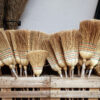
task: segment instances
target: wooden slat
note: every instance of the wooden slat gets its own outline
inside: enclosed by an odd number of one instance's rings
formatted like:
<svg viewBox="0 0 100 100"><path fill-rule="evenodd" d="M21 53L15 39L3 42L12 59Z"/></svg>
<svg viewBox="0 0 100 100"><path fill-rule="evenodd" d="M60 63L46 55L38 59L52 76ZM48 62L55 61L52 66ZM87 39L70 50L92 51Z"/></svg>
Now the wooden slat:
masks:
<svg viewBox="0 0 100 100"><path fill-rule="evenodd" d="M6 92L10 92L12 90L10 89L1 89L1 91ZM10 98L4 98L1 100L13 100Z"/></svg>
<svg viewBox="0 0 100 100"><path fill-rule="evenodd" d="M51 89L50 93L50 97L51 97L51 92L52 90L59 91L60 91L59 87L57 90L57 88L55 89ZM49 99L52 100L60 100L60 98L51 98Z"/></svg>
<svg viewBox="0 0 100 100"><path fill-rule="evenodd" d="M50 77L19 77L16 79L13 77L0 77L0 88L31 88L29 87L34 88L43 88L41 87L46 88L48 87L49 89L50 85Z"/></svg>
<svg viewBox="0 0 100 100"><path fill-rule="evenodd" d="M51 97L51 90L61 90L59 89L53 89L47 88L49 89L45 88L41 88L40 91L47 90L45 91L49 91ZM52 98L48 97L50 98L40 98L40 100L45 100L43 99L50 100L60 100L60 98Z"/></svg>
<svg viewBox="0 0 100 100"><path fill-rule="evenodd" d="M91 89L93 88L89 89L89 91L99 91L99 89ZM92 98L87 99L90 100L97 100L99 99Z"/></svg>
<svg viewBox="0 0 100 100"><path fill-rule="evenodd" d="M52 77L51 80L51 87L54 88L100 88L100 77L94 77L86 78L82 78L78 77L74 78L70 79L72 78L67 78L66 80L66 78Z"/></svg>
<svg viewBox="0 0 100 100"><path fill-rule="evenodd" d="M0 88L15 88L13 87L18 88L31 88L29 87L34 88L100 88L100 77L96 77L84 78L77 77L72 79L69 78L65 79L67 78L53 77L33 77L35 78L31 77L26 77L28 78L24 77L20 77L17 79L16 79L12 77L0 77Z"/></svg>
<svg viewBox="0 0 100 100"><path fill-rule="evenodd" d="M0 98L13 98L11 97L18 98L34 98L38 97L39 99L39 97L44 98L49 98L50 96L50 92L48 91L12 91L10 92L0 92Z"/></svg>
<svg viewBox="0 0 100 100"><path fill-rule="evenodd" d="M13 98L11 97L20 98L35 98L37 97L40 98L38 97L43 98L100 98L100 92L95 92L97 91L93 92L95 91L83 91L85 92L79 91L61 91L57 90L59 91L55 91L51 90L53 91L48 92L50 91L14 91L10 92L12 91L8 92L0 92L0 98Z"/></svg>
<svg viewBox="0 0 100 100"><path fill-rule="evenodd" d="M82 92L84 91L51 91L51 97L54 98L100 98L100 92L86 91Z"/></svg>
<svg viewBox="0 0 100 100"><path fill-rule="evenodd" d="M45 90L49 92L50 95L50 88L41 88L40 91L45 91ZM43 99L50 100L50 97L46 98L40 98L40 100L45 100Z"/></svg>

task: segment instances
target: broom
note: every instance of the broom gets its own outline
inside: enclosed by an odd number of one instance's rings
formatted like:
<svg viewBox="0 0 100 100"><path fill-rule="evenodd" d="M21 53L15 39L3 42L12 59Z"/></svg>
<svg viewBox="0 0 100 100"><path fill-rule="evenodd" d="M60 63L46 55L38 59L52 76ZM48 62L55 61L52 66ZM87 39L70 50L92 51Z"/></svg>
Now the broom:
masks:
<svg viewBox="0 0 100 100"><path fill-rule="evenodd" d="M74 73L74 68L78 62L78 35L79 35L77 30L70 30L72 31L68 31L62 32L64 33L59 36L61 36L61 40L63 49L66 62L69 67L70 75L71 76L72 74L72 78Z"/></svg>
<svg viewBox="0 0 100 100"><path fill-rule="evenodd" d="M14 74L16 78L18 77L14 69L15 67L15 59L11 48L7 38L5 34L4 30L0 30L0 42L1 40L0 45L0 51L1 55L0 56L1 60L4 64L9 66L11 69L11 70Z"/></svg>
<svg viewBox="0 0 100 100"><path fill-rule="evenodd" d="M44 50L33 50L35 51L30 51L27 56L29 61L32 66L34 73L38 78L42 72L44 64L45 64L46 59L48 55L48 52Z"/></svg>
<svg viewBox="0 0 100 100"><path fill-rule="evenodd" d="M17 41L15 37L15 33L16 34L20 31L16 30L12 30L8 31L10 32L12 43L14 51L16 63L19 64L20 72L20 76L22 76L22 70L21 59L19 53L17 49L18 45Z"/></svg>
<svg viewBox="0 0 100 100"><path fill-rule="evenodd" d="M81 77L84 76L85 70L85 66L86 68L85 63L86 65L86 60L91 58L94 54L94 53L96 46L97 43L99 38L100 38L100 35L98 31L99 31L99 28L97 23L95 22L93 21L95 20L84 20L86 21L82 21L80 24L80 29L79 30L82 36L82 42L79 47L79 51L80 55L83 59L82 71L81 76Z"/></svg>
<svg viewBox="0 0 100 100"><path fill-rule="evenodd" d="M56 34L51 35L50 38L50 43L53 49L55 55L58 63L60 67L64 69L66 78L67 76L67 70L66 63L64 57L63 50L61 44L60 36L56 33Z"/></svg>
<svg viewBox="0 0 100 100"><path fill-rule="evenodd" d="M21 65L25 66L24 67L24 73L26 77L27 75L27 67L28 63L29 63L27 58L28 50L28 38L30 34L30 32L26 30L18 30L17 34L16 32L15 35L15 39L17 44L17 48L19 55L19 56L21 60L20 64L21 62Z"/></svg>
<svg viewBox="0 0 100 100"><path fill-rule="evenodd" d="M27 66L29 62L28 61L27 56L28 52L28 48L29 44L28 43L29 41L30 31L24 30L19 30L19 36L22 41L21 40L22 44L18 43L20 44L20 47L18 51L20 52L19 55L20 53L21 63L23 65L24 69L25 76L27 76ZM18 39L18 38L17 37L17 39Z"/></svg>
<svg viewBox="0 0 100 100"><path fill-rule="evenodd" d="M39 50L42 50L41 41L41 36L43 36L39 34L42 34L38 31L31 31L30 33L30 37L29 44L30 44L29 48L30 46L29 51ZM33 72L34 72L34 71L33 70ZM34 77L34 74L33 75Z"/></svg>
<svg viewBox="0 0 100 100"><path fill-rule="evenodd" d="M13 52L14 58L15 58L14 48L13 45L10 33L10 31L13 31L11 30L7 30L5 31L6 35L7 38L11 48ZM18 66L14 66L16 67L16 71L18 75L17 67Z"/></svg>
<svg viewBox="0 0 100 100"><path fill-rule="evenodd" d="M6 0L5 5L6 3L5 8L5 19L6 25L6 29L16 29L17 28L19 19L24 10L26 4L28 0ZM11 21L12 21L12 22L11 23Z"/></svg>
<svg viewBox="0 0 100 100"><path fill-rule="evenodd" d="M42 42L43 49L48 51L49 55L47 58L48 61L51 66L51 67L54 71L59 72L57 73L61 76L59 77L62 77L61 69L58 64L55 56L52 48L50 44L49 37L48 35L48 39L44 39Z"/></svg>

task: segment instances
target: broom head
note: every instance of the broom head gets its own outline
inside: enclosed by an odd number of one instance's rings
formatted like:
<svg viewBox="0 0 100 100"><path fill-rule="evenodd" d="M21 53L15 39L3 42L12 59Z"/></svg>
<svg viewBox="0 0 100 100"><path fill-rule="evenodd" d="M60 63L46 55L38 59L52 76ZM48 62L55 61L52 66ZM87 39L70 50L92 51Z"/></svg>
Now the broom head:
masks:
<svg viewBox="0 0 100 100"><path fill-rule="evenodd" d="M0 57L4 64L8 65L15 64L15 60L14 57L13 52L10 45L4 30L1 29L0 32L0 42L1 40L0 45L0 53L1 53Z"/></svg>
<svg viewBox="0 0 100 100"><path fill-rule="evenodd" d="M95 48L96 50L96 45L97 43L100 38L100 31L99 33L100 29L99 30L100 26L100 23L98 21L94 20L84 20L86 21L82 21L80 24L80 29L79 30L82 36L82 42L79 48L80 50L80 54L82 58L86 59L90 59L94 54Z"/></svg>
<svg viewBox="0 0 100 100"><path fill-rule="evenodd" d="M40 76L41 72L42 74L43 67L45 63L46 59L48 55L48 52L44 50L36 50L29 52L27 56L29 61L32 66L34 73L36 76Z"/></svg>
<svg viewBox="0 0 100 100"><path fill-rule="evenodd" d="M56 33L56 34L51 35L50 38L50 43L53 49L55 55L58 62L59 66L63 68L67 66L66 65L64 58L63 50L61 44L60 36Z"/></svg>
<svg viewBox="0 0 100 100"><path fill-rule="evenodd" d="M78 62L78 44L79 40L78 42L79 34L77 30L69 30L71 31L66 31L62 33L64 34L61 34L61 40L63 48L65 58L67 65L72 67L73 68Z"/></svg>

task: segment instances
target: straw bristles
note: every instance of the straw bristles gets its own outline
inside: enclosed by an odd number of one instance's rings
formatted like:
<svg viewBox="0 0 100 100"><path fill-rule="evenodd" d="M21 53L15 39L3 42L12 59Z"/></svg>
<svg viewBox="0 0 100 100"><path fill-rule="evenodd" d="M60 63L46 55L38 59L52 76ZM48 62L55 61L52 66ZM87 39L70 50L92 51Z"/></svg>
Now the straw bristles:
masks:
<svg viewBox="0 0 100 100"><path fill-rule="evenodd" d="M78 41L79 35L79 34L77 30L72 30L68 31L62 32L64 33L60 35L63 49L64 53L65 60L67 64L69 67L69 75L73 77L74 72L74 68L78 62L78 45L79 39Z"/></svg>
<svg viewBox="0 0 100 100"><path fill-rule="evenodd" d="M34 73L36 76L40 76L41 72L42 74L43 67L45 63L46 59L48 55L48 52L44 50L36 50L29 52L27 56L29 61L32 66Z"/></svg>
<svg viewBox="0 0 100 100"><path fill-rule="evenodd" d="M18 45L17 50L20 52L25 52L23 51L28 52L28 39L29 31L23 30L18 30L17 34L15 31L15 38L17 42L17 47Z"/></svg>
<svg viewBox="0 0 100 100"><path fill-rule="evenodd" d="M98 41L97 46L94 54L92 58L90 59L92 64L90 64L94 67L97 63L98 65L98 62L100 58L100 39L99 42ZM92 62L92 60L93 60L93 61Z"/></svg>
<svg viewBox="0 0 100 100"><path fill-rule="evenodd" d="M26 56L28 52L28 36L29 34L30 36L29 31L23 30L18 30L14 31L11 31L11 35L14 47L14 48L16 52L15 53L17 52L18 54L16 55L19 55L21 59L25 59L24 58L26 59Z"/></svg>
<svg viewBox="0 0 100 100"><path fill-rule="evenodd" d="M30 48L31 52L33 50L41 50L42 49L41 44L41 36L39 31L31 31L30 34Z"/></svg>
<svg viewBox="0 0 100 100"><path fill-rule="evenodd" d="M22 76L22 72L21 74L22 71L21 60L19 56L19 54L17 50L17 42L16 44L17 41L15 39L15 32L19 32L16 30L8 30L8 33L10 33L11 40L12 42L13 50L15 58L16 63L21 65L19 65L20 71L20 76ZM16 67L17 69L17 66Z"/></svg>
<svg viewBox="0 0 100 100"><path fill-rule="evenodd" d="M98 64L100 57L100 39L99 42L98 41L97 46L94 54L89 61L86 62L91 66L86 66L90 68L87 69L89 69L89 73L88 76L89 78L92 72L92 69Z"/></svg>
<svg viewBox="0 0 100 100"><path fill-rule="evenodd" d="M27 76L27 70L26 72L27 68L26 66L28 65L28 61L27 56L28 52L29 48L28 50L29 42L28 44L30 32L26 30L18 30L17 34L15 31L15 38L17 45L17 50L19 54L19 56L21 60L20 64L24 66L24 68L26 76Z"/></svg>
<svg viewBox="0 0 100 100"><path fill-rule="evenodd" d="M50 43L53 49L55 55L58 62L59 66L63 68L67 66L66 65L64 58L63 51L61 44L61 41L59 35L57 33L50 36Z"/></svg>
<svg viewBox="0 0 100 100"><path fill-rule="evenodd" d="M12 30L8 31L10 32L12 43L15 56L15 59L18 64L22 63L21 62L19 55L19 53L17 49L18 45L17 44L17 40L15 39L16 35L19 31L17 30Z"/></svg>
<svg viewBox="0 0 100 100"><path fill-rule="evenodd" d="M10 46L7 40L7 38L5 34L5 31L2 29L0 29L0 51L2 51L6 49L10 48Z"/></svg>
<svg viewBox="0 0 100 100"><path fill-rule="evenodd" d="M77 64L78 60L78 37L79 35L77 30L73 30L69 31L65 31L61 36L61 40L63 48L65 58L66 62L69 66L75 66Z"/></svg>
<svg viewBox="0 0 100 100"><path fill-rule="evenodd" d="M50 36L49 35L43 32L39 32L41 39L42 40L46 39Z"/></svg>
<svg viewBox="0 0 100 100"><path fill-rule="evenodd" d="M15 58L14 50L11 37L10 31L12 30L6 30L5 33L8 40L10 46L13 53L14 58ZM16 64L16 61L14 61L15 63L13 64ZM15 60L16 59L14 59L14 60Z"/></svg>
<svg viewBox="0 0 100 100"><path fill-rule="evenodd" d="M13 31L11 30L6 30L5 33L9 43L11 48L13 52L14 55L14 50L12 41L10 31Z"/></svg>
<svg viewBox="0 0 100 100"><path fill-rule="evenodd" d="M82 42L79 47L80 53L80 55L83 59L83 63L82 72L81 76L84 76L85 68L86 60L91 58L93 56L96 49L96 47L97 43L100 38L100 21L94 20L84 20L86 21L82 21L80 24L80 29L79 30L82 36Z"/></svg>
<svg viewBox="0 0 100 100"><path fill-rule="evenodd" d="M26 72L27 68L26 66L28 65L27 55L29 48L28 49L29 43L28 44L29 40L30 32L26 30L14 30L12 31L11 32L11 37L13 42L14 50L16 61L19 65L20 69L20 76L22 76L22 72L21 74L22 70L22 66L23 64L24 68L25 71L24 71L26 74L27 77L27 70Z"/></svg>
<svg viewBox="0 0 100 100"><path fill-rule="evenodd" d="M0 52L1 52L0 58L4 61L4 60L7 60L7 58L9 59L10 58L13 59L13 61L10 62L8 61L8 62L5 61L5 64L9 65L9 64L13 63L14 64L16 63L14 62L14 56L13 56L13 52L7 39L8 40L7 38L4 30L0 30ZM8 63L9 62L9 63Z"/></svg>
<svg viewBox="0 0 100 100"><path fill-rule="evenodd" d="M15 67L15 60L12 49L11 48L5 33L4 30L0 30L0 42L1 40L0 45L0 55L1 53L0 57L2 61L4 64L9 66L12 70L12 71L17 78L17 75L14 69Z"/></svg>
<svg viewBox="0 0 100 100"><path fill-rule="evenodd" d="M100 21L94 20L84 20L86 21L82 21L80 24L80 29L79 30L82 36L82 43L86 43L96 45L96 44L98 41L99 38L100 40L100 32L99 34L100 28Z"/></svg>
<svg viewBox="0 0 100 100"><path fill-rule="evenodd" d="M6 9L5 20L8 21L18 21L21 15L28 0L6 0L6 4L5 9ZM6 28L9 29L16 29L18 25L16 22L7 22L6 24Z"/></svg>
<svg viewBox="0 0 100 100"><path fill-rule="evenodd" d="M48 35L48 39L43 40L42 43L43 49L48 51L49 52L49 56L47 58L48 62L50 63L51 67L53 70L58 72L61 77L62 77L61 70L60 66L58 64L55 56L52 48L50 44L49 37Z"/></svg>

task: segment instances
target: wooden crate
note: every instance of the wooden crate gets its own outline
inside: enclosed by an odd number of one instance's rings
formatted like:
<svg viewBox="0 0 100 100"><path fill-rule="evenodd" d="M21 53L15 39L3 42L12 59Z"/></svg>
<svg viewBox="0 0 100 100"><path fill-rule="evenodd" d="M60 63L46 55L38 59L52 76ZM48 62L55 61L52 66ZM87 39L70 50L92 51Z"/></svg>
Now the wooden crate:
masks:
<svg viewBox="0 0 100 100"><path fill-rule="evenodd" d="M44 76L40 77L20 77L17 79L16 79L13 77L0 77L0 90L1 88L0 94L0 98L2 98L4 100L11 100L13 98L28 98L28 100L36 100L34 99L30 99L33 98L40 98L40 100L75 100L85 100L84 98L89 98L87 99L86 100L98 100L100 97L100 90L99 92L100 86L100 77L93 76L89 78L82 78L78 77L70 78L63 78L51 76ZM63 99L60 99L61 98ZM67 99L64 99L65 98ZM75 99L76 98L78 99Z"/></svg>

